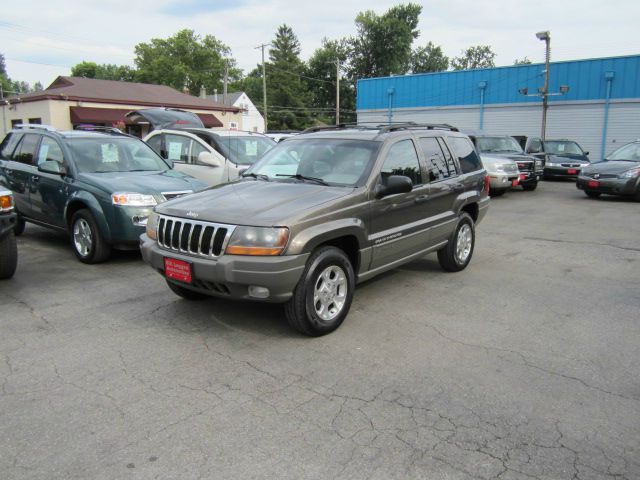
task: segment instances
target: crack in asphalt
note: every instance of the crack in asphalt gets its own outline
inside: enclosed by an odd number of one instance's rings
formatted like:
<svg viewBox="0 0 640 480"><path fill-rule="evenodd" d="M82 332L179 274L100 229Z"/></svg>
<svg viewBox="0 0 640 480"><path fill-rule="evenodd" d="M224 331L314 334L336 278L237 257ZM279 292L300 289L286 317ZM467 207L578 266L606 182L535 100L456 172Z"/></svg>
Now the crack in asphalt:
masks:
<svg viewBox="0 0 640 480"><path fill-rule="evenodd" d="M625 247L607 243L591 242L571 240L557 239L538 237L522 237L526 240L541 241L556 243L576 244L581 245L589 245L601 247L603 246L626 251L640 252L640 248L629 247Z"/></svg>

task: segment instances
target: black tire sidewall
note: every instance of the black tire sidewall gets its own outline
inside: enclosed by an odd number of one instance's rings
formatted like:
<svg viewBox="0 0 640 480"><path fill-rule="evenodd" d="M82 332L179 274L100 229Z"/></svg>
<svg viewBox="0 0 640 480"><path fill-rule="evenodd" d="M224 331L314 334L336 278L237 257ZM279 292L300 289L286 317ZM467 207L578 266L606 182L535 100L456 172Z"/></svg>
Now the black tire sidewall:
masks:
<svg viewBox="0 0 640 480"><path fill-rule="evenodd" d="M348 314L353 298L355 286L355 276L352 265L347 257L340 249L333 247L328 247L318 250L310 259L310 263L301 282L302 292L298 292L304 295L303 311L298 313L304 314L307 322L312 334L316 335L320 335L331 332L340 326ZM331 265L336 265L342 269L347 279L347 293L344 305L339 315L329 322L320 319L316 314L313 302L313 294L316 282L319 274Z"/></svg>
<svg viewBox="0 0 640 480"><path fill-rule="evenodd" d="M12 277L16 270L17 266L17 259L18 255L16 238L13 231L9 231L9 233L0 239L0 279L7 279Z"/></svg>

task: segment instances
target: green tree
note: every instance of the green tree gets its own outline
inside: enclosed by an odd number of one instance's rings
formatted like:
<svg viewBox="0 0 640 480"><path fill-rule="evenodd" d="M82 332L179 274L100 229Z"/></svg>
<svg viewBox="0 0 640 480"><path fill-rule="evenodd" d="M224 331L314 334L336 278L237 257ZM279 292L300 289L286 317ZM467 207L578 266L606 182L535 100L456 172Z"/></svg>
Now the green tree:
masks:
<svg viewBox="0 0 640 480"><path fill-rule="evenodd" d="M319 122L330 124L335 123L336 90L336 60L341 65L341 72L345 70L348 60L349 50L347 40L330 40L323 38L321 47L314 52L307 64L307 81L310 94L310 104L313 109L315 118ZM346 123L355 121L355 85L353 79L341 75L340 84L340 107L341 111L340 122Z"/></svg>
<svg viewBox="0 0 640 480"><path fill-rule="evenodd" d="M11 82L7 74L5 60L4 55L0 53L0 85L2 89L3 94L3 98L11 95L10 91L12 90Z"/></svg>
<svg viewBox="0 0 640 480"><path fill-rule="evenodd" d="M225 63L229 68L229 80L235 82L240 79L241 71L236 66L235 60L230 57L231 52L229 47L210 34L202 37L189 29L185 29L178 32L173 36L165 39L156 38L147 43L139 43L135 48L136 79L141 82L166 85L181 90L186 86L193 95L198 95L202 85L209 94L215 89L222 92Z"/></svg>
<svg viewBox="0 0 640 480"><path fill-rule="evenodd" d="M309 121L307 108L310 98L306 82L302 79L306 71L304 62L300 58L300 45L297 37L289 25L283 24L277 30L269 55L269 61L266 65L267 79L268 105L270 109L268 116L269 129L299 129L304 127Z"/></svg>
<svg viewBox="0 0 640 480"><path fill-rule="evenodd" d="M96 62L84 61L72 67L71 74L73 76L109 80L130 81L134 81L136 71L127 65L103 64L99 65Z"/></svg>
<svg viewBox="0 0 640 480"><path fill-rule="evenodd" d="M520 59L515 59L514 61L514 65L523 65L530 64L532 63L530 59L527 59L529 58L525 56L524 58Z"/></svg>
<svg viewBox="0 0 640 480"><path fill-rule="evenodd" d="M496 55L488 45L478 45L469 47L467 50L463 51L461 56L452 59L451 64L454 70L478 69L483 68L490 68L495 66L494 60Z"/></svg>
<svg viewBox="0 0 640 480"><path fill-rule="evenodd" d="M33 86L32 90L35 92L43 91L45 89L40 81L36 81L36 82Z"/></svg>
<svg viewBox="0 0 640 480"><path fill-rule="evenodd" d="M440 46L436 46L430 40L425 47L419 47L414 50L411 57L410 66L412 73L424 73L446 71L449 67L449 59L443 52Z"/></svg>
<svg viewBox="0 0 640 480"><path fill-rule="evenodd" d="M413 41L419 36L418 23L422 7L417 4L410 3L394 6L381 16L370 10L359 13L356 18L357 36L350 39L351 55L351 76L358 78L381 76L406 73L409 68L412 53L411 49Z"/></svg>

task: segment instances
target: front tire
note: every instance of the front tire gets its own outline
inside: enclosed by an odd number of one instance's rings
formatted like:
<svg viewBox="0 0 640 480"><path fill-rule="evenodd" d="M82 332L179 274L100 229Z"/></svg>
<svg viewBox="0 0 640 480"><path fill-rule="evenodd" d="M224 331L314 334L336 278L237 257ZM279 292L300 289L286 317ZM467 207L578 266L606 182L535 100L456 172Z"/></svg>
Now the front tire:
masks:
<svg viewBox="0 0 640 480"><path fill-rule="evenodd" d="M291 327L308 336L319 336L327 334L338 328L347 316L352 302L355 286L355 276L353 268L347 256L341 249L329 246L319 248L312 253L308 260L304 271L294 291L293 296L285 305L285 313Z"/></svg>
<svg viewBox="0 0 640 480"><path fill-rule="evenodd" d="M79 260L84 263L93 264L103 262L109 258L111 251L111 247L103 238L96 221L91 213L88 209L82 209L74 213L71 222L71 240L74 252Z"/></svg>
<svg viewBox="0 0 640 480"><path fill-rule="evenodd" d="M601 193L599 192L589 191L585 191L585 194L590 198L596 198L600 197Z"/></svg>
<svg viewBox="0 0 640 480"><path fill-rule="evenodd" d="M537 180L536 182L534 182L523 184L522 185L523 190L528 191L533 191L537 188L538 184Z"/></svg>
<svg viewBox="0 0 640 480"><path fill-rule="evenodd" d="M14 226L14 230L15 236L20 236L24 232L26 224L26 221L22 217L18 215Z"/></svg>
<svg viewBox="0 0 640 480"><path fill-rule="evenodd" d="M441 249L437 252L440 265L443 270L450 272L455 272L463 270L470 262L473 253L475 242L475 228L474 221L468 213L464 212L460 215L458 224L446 246Z"/></svg>
<svg viewBox="0 0 640 480"><path fill-rule="evenodd" d="M17 265L17 256L18 258L17 246L14 233L11 229L6 236L0 240L0 279L7 279L12 277L15 272Z"/></svg>
<svg viewBox="0 0 640 480"><path fill-rule="evenodd" d="M501 196L505 194L507 190L505 189L490 189L489 195L492 197L497 197Z"/></svg>

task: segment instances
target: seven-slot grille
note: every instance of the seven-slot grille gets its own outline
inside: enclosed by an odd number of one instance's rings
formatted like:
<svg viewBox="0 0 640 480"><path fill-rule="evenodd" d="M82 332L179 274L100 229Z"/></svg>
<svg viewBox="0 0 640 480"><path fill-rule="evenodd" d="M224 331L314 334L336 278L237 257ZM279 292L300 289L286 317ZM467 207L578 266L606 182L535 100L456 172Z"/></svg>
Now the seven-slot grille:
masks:
<svg viewBox="0 0 640 480"><path fill-rule="evenodd" d="M207 257L219 257L223 251L228 239L235 228L234 226L188 220L183 218L160 216L157 229L157 241L160 246L167 249L182 253Z"/></svg>

